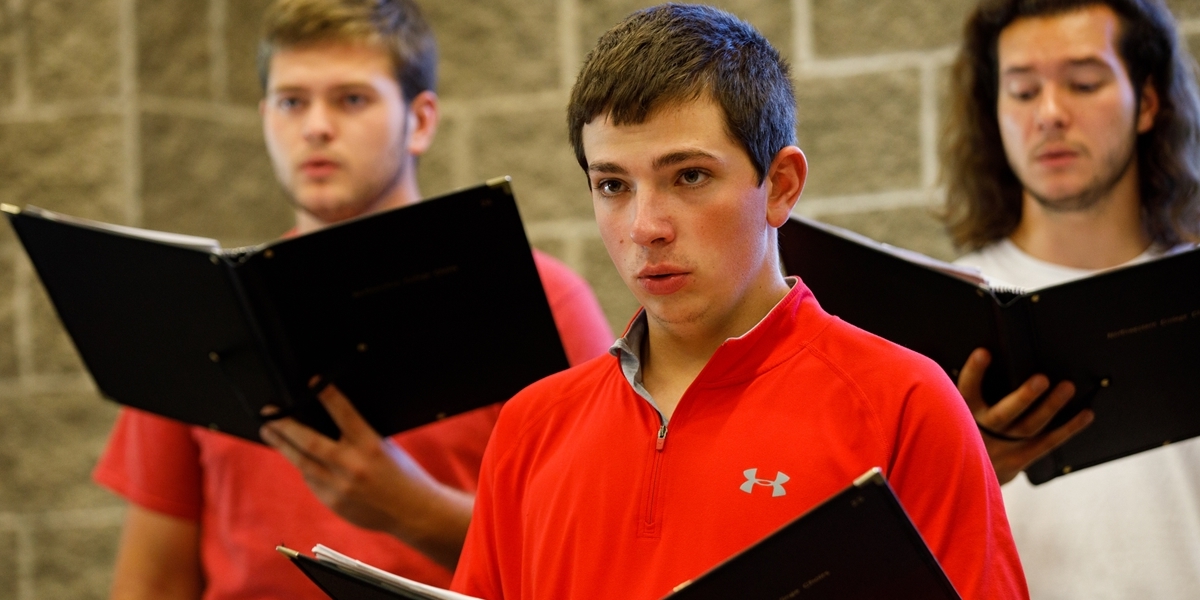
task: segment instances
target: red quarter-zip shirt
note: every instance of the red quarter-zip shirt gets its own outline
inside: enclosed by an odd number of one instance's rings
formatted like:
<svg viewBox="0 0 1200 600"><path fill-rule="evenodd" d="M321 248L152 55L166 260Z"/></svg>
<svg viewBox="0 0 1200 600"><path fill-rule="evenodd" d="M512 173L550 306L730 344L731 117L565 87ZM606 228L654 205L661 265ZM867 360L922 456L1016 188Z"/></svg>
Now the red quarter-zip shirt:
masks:
<svg viewBox="0 0 1200 600"><path fill-rule="evenodd" d="M953 384L933 362L825 314L804 284L800 283L750 332L724 342L682 397L669 423L635 389L615 356L604 356L531 385L505 406L485 455L473 520L452 587L486 599L658 598L768 534L841 489L872 466L879 466L957 590L965 598L1027 598L1026 585L1004 513L999 486L972 418Z"/></svg>

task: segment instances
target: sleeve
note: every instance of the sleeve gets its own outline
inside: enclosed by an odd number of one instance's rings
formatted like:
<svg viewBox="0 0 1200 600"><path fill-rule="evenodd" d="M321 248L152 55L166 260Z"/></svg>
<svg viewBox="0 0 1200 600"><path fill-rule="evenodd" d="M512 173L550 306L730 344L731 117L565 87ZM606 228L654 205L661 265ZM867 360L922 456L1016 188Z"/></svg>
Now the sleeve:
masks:
<svg viewBox="0 0 1200 600"><path fill-rule="evenodd" d="M450 589L470 596L492 600L503 600L506 589L521 589L520 579L521 573L520 564L524 553L521 547L521 509L523 489L516 481L511 469L506 469L499 455L511 450L516 437L513 414L510 408L521 394L505 405L485 453L471 521ZM508 543L502 550L499 546L502 538Z"/></svg>
<svg viewBox="0 0 1200 600"><path fill-rule="evenodd" d="M1029 598L1026 583L1006 517L999 485L972 417L956 389L936 365L928 362L920 372L923 376L910 389L901 414L888 478L902 504L956 589L964 599Z"/></svg>
<svg viewBox="0 0 1200 600"><path fill-rule="evenodd" d="M202 472L200 464L200 449L191 433L192 426L138 410L122 407L105 450L92 474L94 480L135 504L150 510L183 519L199 521L202 509Z"/></svg>
<svg viewBox="0 0 1200 600"><path fill-rule="evenodd" d="M559 261L535 249L533 254L540 277L569 362L573 366L605 353L614 341L612 331L595 295L585 280Z"/></svg>

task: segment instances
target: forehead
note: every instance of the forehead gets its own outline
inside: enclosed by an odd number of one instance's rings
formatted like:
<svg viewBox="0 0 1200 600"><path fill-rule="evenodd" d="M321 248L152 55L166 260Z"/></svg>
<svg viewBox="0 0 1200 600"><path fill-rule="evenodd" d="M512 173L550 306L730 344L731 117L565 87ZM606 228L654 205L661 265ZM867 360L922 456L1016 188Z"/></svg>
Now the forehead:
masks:
<svg viewBox="0 0 1200 600"><path fill-rule="evenodd" d="M1120 66L1117 44L1120 34L1120 20L1108 5L1097 4L1059 14L1021 18L1014 21L1002 30L998 38L997 55L1001 73L1014 68L1053 68L1065 63L1097 59L1116 68Z"/></svg>
<svg viewBox="0 0 1200 600"><path fill-rule="evenodd" d="M656 108L640 123L613 124L609 114L598 116L584 125L581 137L589 163L636 161L640 159L654 160L662 153L689 149L702 150L712 153L745 152L728 132L724 110L711 98L703 97L699 99L665 104Z"/></svg>
<svg viewBox="0 0 1200 600"><path fill-rule="evenodd" d="M338 85L350 83L365 83L384 78L395 81L395 71L390 54L384 47L373 44L330 41L285 47L274 52L271 58L268 79L268 87L273 89L278 87L320 85Z"/></svg>

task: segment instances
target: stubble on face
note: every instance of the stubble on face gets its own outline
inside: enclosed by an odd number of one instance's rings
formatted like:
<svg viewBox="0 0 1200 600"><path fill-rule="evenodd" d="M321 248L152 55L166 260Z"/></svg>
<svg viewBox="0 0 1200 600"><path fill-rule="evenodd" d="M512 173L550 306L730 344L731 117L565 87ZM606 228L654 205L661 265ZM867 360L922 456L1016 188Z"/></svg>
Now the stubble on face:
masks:
<svg viewBox="0 0 1200 600"><path fill-rule="evenodd" d="M1074 213L1092 211L1107 204L1137 169L1136 147L1138 134L1153 124L1145 121L1138 87L1131 82L1117 47L1122 23L1107 5L1096 5L1059 14L1018 19L1001 31L997 44L1000 86L997 110L1003 144L1008 161L1023 186L1028 204L1050 213ZM1152 118L1155 104L1150 102L1147 114Z"/></svg>
<svg viewBox="0 0 1200 600"><path fill-rule="evenodd" d="M405 118L399 139L377 155L365 171L348 170L341 174L345 181L317 182L303 180L300 176L287 178L285 185L286 197L295 210L306 213L324 223L335 223L373 212L394 192L404 179L408 162L404 149L408 134L408 122Z"/></svg>
<svg viewBox="0 0 1200 600"><path fill-rule="evenodd" d="M367 45L328 43L279 50L272 58L270 83L263 107L265 140L277 177L297 215L298 225L322 226L373 212L394 202L407 177L411 177L408 151L409 128L408 107L394 77L391 58L383 48Z"/></svg>
<svg viewBox="0 0 1200 600"><path fill-rule="evenodd" d="M1099 159L1099 167L1094 177L1079 192L1052 197L1038 192L1035 188L1025 185L1025 191L1041 208L1048 212L1061 214L1077 212L1086 212L1095 208L1104 200L1111 197L1112 192L1133 166L1136 158L1136 150L1135 146L1136 132L1132 132L1123 144Z"/></svg>

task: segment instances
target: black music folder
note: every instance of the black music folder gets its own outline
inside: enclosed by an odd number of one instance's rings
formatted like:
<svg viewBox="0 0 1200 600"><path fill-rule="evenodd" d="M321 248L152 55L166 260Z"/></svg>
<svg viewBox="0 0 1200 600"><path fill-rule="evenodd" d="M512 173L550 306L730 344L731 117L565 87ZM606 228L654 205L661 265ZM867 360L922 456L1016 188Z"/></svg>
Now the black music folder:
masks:
<svg viewBox="0 0 1200 600"><path fill-rule="evenodd" d="M310 557L283 546L277 546L276 550L288 558L315 584L333 600L475 600L479 599L421 583L389 573L346 556L322 545L313 548L315 556Z"/></svg>
<svg viewBox="0 0 1200 600"><path fill-rule="evenodd" d="M956 600L960 598L877 467L861 476L845 489L755 544L698 577L679 586L662 600L723 600L733 598L748 600L828 600L882 598L934 600Z"/></svg>
<svg viewBox="0 0 1200 600"><path fill-rule="evenodd" d="M780 600L842 600L850 598L893 598L931 600L956 600L960 598L878 469L874 467L843 490L768 536L700 576L676 587L664 600ZM282 547L277 548L334 600L471 600L467 596L424 585L387 573L322 546L314 547L315 559Z"/></svg>
<svg viewBox="0 0 1200 600"><path fill-rule="evenodd" d="M1093 424L1025 471L1034 485L1074 471L1200 435L1200 250L1192 249L1038 290L995 289L977 273L914 253L884 245L849 231L794 216L779 231L781 254L787 272L800 277L827 311L852 324L934 359L954 380L974 347L986 347L994 357L984 379L984 397L992 404L1036 373L1043 373L1053 381L1071 380L1078 389L1074 398L1048 427L1057 427L1087 406L1096 412Z"/></svg>
<svg viewBox="0 0 1200 600"><path fill-rule="evenodd" d="M309 386L315 376L337 385L378 433L384 436L508 398L533 381L568 366L507 178L420 203L354 219L305 235L250 248L222 250L214 240L154 232L75 219L35 208L3 207L33 263L65 327L103 395L123 404L259 442L260 409L270 404L333 438L339 432Z"/></svg>

